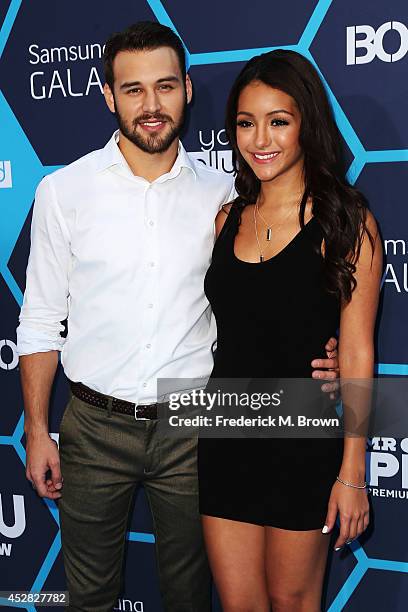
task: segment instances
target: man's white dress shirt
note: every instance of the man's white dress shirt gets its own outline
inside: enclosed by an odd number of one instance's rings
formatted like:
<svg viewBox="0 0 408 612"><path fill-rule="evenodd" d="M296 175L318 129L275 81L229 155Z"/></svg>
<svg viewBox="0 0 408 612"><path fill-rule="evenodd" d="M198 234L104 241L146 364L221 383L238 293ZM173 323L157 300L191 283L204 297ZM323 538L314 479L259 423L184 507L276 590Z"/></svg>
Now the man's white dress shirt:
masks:
<svg viewBox="0 0 408 612"><path fill-rule="evenodd" d="M27 282L17 335L19 355L60 349L64 370L69 379L80 382L102 393L141 404L156 402L158 378L192 378L209 376L212 368L211 346L215 339L215 325L203 288L204 277L210 262L214 239L214 219L220 207L234 197L232 177L210 168L190 158L182 146L172 169L151 183L133 174L118 147L116 132L103 149L94 151L43 179L36 192L31 234L31 249L27 271ZM65 318L69 320L67 339L60 336Z"/></svg>

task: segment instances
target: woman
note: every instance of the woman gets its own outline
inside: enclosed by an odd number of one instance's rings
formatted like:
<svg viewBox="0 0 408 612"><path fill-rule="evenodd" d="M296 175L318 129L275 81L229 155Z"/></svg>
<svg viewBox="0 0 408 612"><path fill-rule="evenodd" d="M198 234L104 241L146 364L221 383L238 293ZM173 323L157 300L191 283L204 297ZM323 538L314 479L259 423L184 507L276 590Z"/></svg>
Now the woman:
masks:
<svg viewBox="0 0 408 612"><path fill-rule="evenodd" d="M382 264L381 250L376 225L363 196L347 182L342 166L340 137L322 82L310 62L296 52L277 50L252 59L242 70L232 88L228 102L226 125L237 168L236 187L239 197L216 217L217 239L210 268L204 286L217 320L218 346L212 378L243 377L311 377L310 355L323 353L325 339L340 329L340 375L344 378L370 379L373 374L373 338ZM208 555L224 612L240 610L253 611L315 612L321 609L321 594L330 534L339 513L341 528L335 545L336 551L362 533L369 521L365 481L365 437L349 437L342 439L199 439L200 507Z"/></svg>

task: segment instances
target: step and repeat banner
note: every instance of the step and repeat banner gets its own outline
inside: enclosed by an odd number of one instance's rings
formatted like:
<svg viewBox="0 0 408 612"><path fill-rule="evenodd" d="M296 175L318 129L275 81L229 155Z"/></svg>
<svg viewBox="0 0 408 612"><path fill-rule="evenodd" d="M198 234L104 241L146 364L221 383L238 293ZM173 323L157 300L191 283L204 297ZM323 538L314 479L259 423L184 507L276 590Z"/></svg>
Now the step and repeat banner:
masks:
<svg viewBox="0 0 408 612"><path fill-rule="evenodd" d="M64 590L65 581L61 555L58 512L55 503L39 499L25 479L25 447L15 330L24 288L34 190L43 176L106 143L116 126L102 97L103 75L101 59L105 40L111 33L139 20L157 20L173 28L185 43L195 93L183 139L186 149L205 164L232 173L231 156L223 125L226 97L234 77L250 57L276 47L299 50L316 64L328 89L347 152L350 178L367 196L380 225L386 258L378 331L376 360L379 375L398 376L408 375L408 259L408 210L407 206L408 162L408 5L406 0L287 0L283 3L266 0L206 0L200 3L183 0L91 0L0 0L0 380L0 590ZM408 542L406 532L408 480L408 439L372 438L367 447L367 459L373 515L371 526L360 542L330 556L324 599L325 610L372 610L386 612L408 609ZM149 612L160 612L152 522L142 490L137 495L128 535L124 589L115 609ZM63 373L59 371L53 393L50 422L51 435L57 439L60 419L68 393Z"/></svg>

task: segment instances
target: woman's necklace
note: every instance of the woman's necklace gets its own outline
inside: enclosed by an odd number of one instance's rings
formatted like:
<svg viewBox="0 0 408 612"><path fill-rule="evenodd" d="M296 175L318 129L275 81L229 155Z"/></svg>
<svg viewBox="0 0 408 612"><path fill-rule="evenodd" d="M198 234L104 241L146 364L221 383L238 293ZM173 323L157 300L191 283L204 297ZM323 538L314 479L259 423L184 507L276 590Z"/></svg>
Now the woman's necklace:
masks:
<svg viewBox="0 0 408 612"><path fill-rule="evenodd" d="M272 238L272 228L276 225L275 229L280 228L285 221L289 218L295 208L296 207L291 207L287 215L277 224L269 224L262 215L259 210L258 200L257 200L254 207L254 226L256 238L257 243L260 257L260 262L264 262L265 260L262 248L260 243L257 225L257 214L261 219L266 227L266 241L270 242Z"/></svg>
<svg viewBox="0 0 408 612"><path fill-rule="evenodd" d="M260 243L257 229L256 214L256 204L254 207L254 224L256 239L258 246L259 254L261 263L264 262L264 256L262 252Z"/></svg>
<svg viewBox="0 0 408 612"><path fill-rule="evenodd" d="M256 210L256 214L259 216L265 225L267 229L266 230L266 239L267 241L271 241L272 237L272 227L276 226L279 228L287 219L293 211L293 207L291 207L287 215L277 224L271 224L267 222L261 213L259 209L258 200L255 205Z"/></svg>

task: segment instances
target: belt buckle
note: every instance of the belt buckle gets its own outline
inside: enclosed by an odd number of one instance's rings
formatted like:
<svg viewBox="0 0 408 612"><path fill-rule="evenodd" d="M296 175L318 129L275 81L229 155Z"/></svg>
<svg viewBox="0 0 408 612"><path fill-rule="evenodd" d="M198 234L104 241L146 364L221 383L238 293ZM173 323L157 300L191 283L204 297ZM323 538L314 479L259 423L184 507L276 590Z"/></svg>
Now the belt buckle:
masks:
<svg viewBox="0 0 408 612"><path fill-rule="evenodd" d="M149 420L148 418L142 417L138 417L137 415L138 405L135 404L134 412L134 416L135 420L139 421L140 420Z"/></svg>

